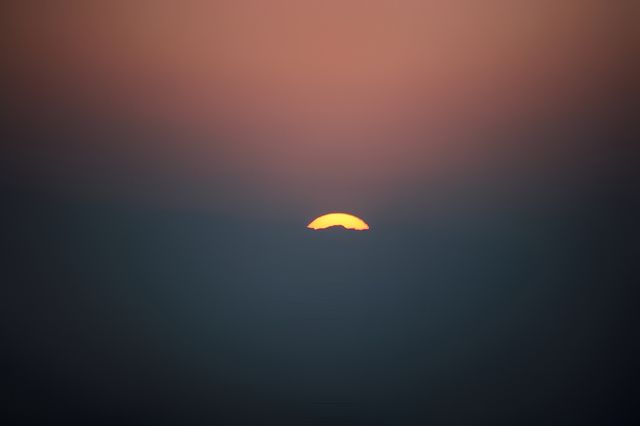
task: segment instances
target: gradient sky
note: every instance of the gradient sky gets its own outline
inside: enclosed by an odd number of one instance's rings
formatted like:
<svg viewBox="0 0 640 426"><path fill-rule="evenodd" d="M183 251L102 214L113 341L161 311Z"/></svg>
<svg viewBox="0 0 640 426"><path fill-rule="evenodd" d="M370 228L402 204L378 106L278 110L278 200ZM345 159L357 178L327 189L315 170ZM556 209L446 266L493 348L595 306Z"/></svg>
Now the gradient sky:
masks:
<svg viewBox="0 0 640 426"><path fill-rule="evenodd" d="M617 84L625 55L623 23L627 8L602 1L430 1L250 1L183 2L137 1L111 3L76 1L35 6L32 2L9 2L3 6L3 42L11 59L5 80L12 102L12 118L28 132L43 133L38 146L15 142L8 153L19 169L45 174L42 179L94 180L134 191L138 179L142 194L167 185L205 194L223 188L226 193L258 193L322 211L385 204L406 187L437 185L438 181L492 174L507 176L529 169L569 174L589 172L602 155L574 124L609 109L611 88ZM29 125L35 115L40 126ZM125 174L127 183L116 183Z"/></svg>
<svg viewBox="0 0 640 426"><path fill-rule="evenodd" d="M0 239L5 249L0 260L1 424L345 425L640 425L638 407L637 270L637 159L633 129L638 110L632 104L638 25L633 2L596 0L422 1L399 0L39 1L19 0L0 2L0 48L5 59L0 75ZM368 232L305 229L310 220L331 210L355 214L372 226Z"/></svg>

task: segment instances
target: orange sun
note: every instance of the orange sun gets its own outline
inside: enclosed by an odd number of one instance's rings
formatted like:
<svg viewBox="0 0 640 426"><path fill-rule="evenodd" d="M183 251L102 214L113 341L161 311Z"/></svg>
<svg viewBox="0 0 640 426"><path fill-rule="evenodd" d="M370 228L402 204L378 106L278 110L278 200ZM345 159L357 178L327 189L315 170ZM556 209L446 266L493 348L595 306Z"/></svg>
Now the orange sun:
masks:
<svg viewBox="0 0 640 426"><path fill-rule="evenodd" d="M317 230L325 229L330 227L341 226L346 229L355 230L369 230L369 225L363 220L353 215L345 213L328 213L315 219L307 225L307 228Z"/></svg>

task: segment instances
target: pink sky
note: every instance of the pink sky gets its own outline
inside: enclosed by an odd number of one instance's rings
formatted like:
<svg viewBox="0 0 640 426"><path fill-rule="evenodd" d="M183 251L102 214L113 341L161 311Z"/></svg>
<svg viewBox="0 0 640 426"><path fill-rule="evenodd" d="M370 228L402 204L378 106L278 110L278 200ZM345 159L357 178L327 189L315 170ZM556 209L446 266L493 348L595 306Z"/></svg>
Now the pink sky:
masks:
<svg viewBox="0 0 640 426"><path fill-rule="evenodd" d="M2 13L2 27L12 61L7 82L24 114L49 114L61 105L71 105L83 115L102 116L148 130L144 135L101 140L53 137L51 143L35 152L19 147L14 153L31 168L43 162L53 170L92 170L91 159L99 158L106 175L126 169L148 174L188 176L202 185L220 181L239 182L257 190L300 197L317 204L339 202L355 197L377 198L411 183L436 181L441 174L454 174L492 163L508 163L518 150L506 135L540 121L544 123L594 107L612 80L618 54L616 25L621 11L606 1L580 0L548 1L354 1L232 0L207 2L137 1L109 2L18 3ZM171 136L153 138L158 133Z"/></svg>

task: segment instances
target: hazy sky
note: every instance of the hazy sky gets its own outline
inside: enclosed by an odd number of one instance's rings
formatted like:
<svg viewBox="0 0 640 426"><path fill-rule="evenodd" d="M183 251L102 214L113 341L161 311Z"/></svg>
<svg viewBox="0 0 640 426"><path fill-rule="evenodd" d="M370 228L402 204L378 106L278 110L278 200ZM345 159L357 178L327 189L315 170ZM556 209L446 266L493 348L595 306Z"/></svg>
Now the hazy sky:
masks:
<svg viewBox="0 0 640 426"><path fill-rule="evenodd" d="M408 0L30 1L0 2L0 47L4 61L0 76L0 240L5 249L0 260L1 424L348 425L624 425L639 424L636 371L640 357L637 335L637 237L637 173L627 118L637 121L630 83L638 23L630 1L596 0L412 1ZM371 231L309 230L305 225L328 210L354 213L371 225Z"/></svg>
<svg viewBox="0 0 640 426"><path fill-rule="evenodd" d="M16 2L3 6L2 34L11 61L5 81L12 101L12 119L39 143L15 143L8 153L22 171L89 182L93 179L117 184L118 176L127 176L124 186L131 190L138 179L142 188L180 187L206 193L222 186L228 192L257 192L318 208L354 204L361 206L381 203L405 187L437 185L437 181L477 173L509 173L528 168L567 170L592 166L589 162L600 156L574 123L600 114L609 106L604 100L617 79L623 52L625 8L602 1L353 1L249 1L183 2L138 0L123 2L72 1L40 3Z"/></svg>

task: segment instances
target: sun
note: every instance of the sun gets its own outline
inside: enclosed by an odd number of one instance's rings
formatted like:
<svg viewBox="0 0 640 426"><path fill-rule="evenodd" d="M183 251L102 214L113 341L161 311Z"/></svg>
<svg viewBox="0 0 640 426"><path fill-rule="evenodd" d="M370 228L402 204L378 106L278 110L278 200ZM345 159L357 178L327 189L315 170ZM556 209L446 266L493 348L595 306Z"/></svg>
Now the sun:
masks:
<svg viewBox="0 0 640 426"><path fill-rule="evenodd" d="M307 228L315 230L320 230L336 226L341 226L346 229L353 230L370 230L369 225L363 220L356 216L345 213L329 213L318 217L308 224Z"/></svg>

